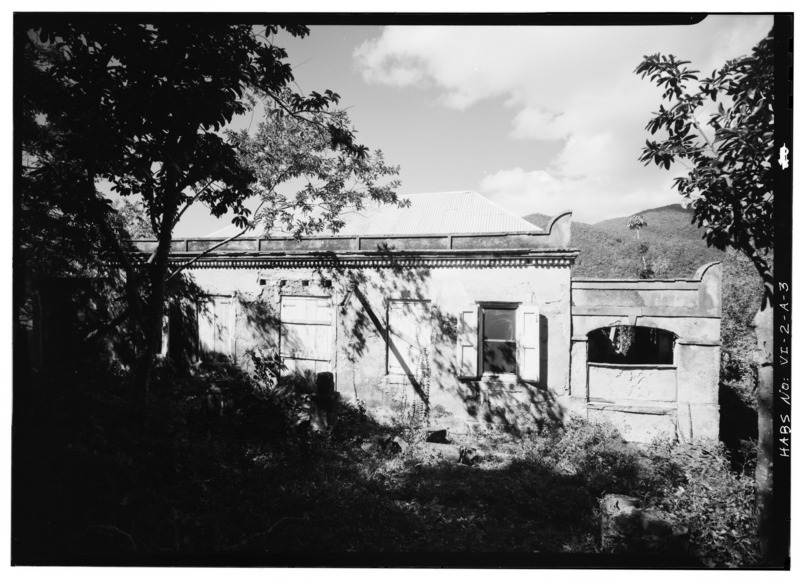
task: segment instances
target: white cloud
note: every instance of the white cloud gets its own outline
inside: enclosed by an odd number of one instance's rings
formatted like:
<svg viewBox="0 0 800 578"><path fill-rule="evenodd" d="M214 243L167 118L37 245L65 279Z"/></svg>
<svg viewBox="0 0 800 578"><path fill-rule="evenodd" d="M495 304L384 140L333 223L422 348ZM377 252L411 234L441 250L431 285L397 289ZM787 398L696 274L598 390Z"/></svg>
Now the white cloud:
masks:
<svg viewBox="0 0 800 578"><path fill-rule="evenodd" d="M598 220L590 215L618 215L645 199L642 208L681 200L670 190L671 176L651 166L644 169L637 160L646 135L644 127L661 100L661 90L632 72L644 55L656 52L672 53L690 61L705 74L722 65L726 60L747 53L769 31L772 16L713 16L696 26L628 27L388 27L380 37L362 44L353 55L365 81L410 89L414 87L434 88L441 106L467 111L481 100L498 99L499 107L513 112L507 135L521 146L525 140L553 141L558 151L544 171L523 167L485 167L495 173L482 180L479 189L514 212L553 212L530 204L531 190L541 191L534 195L544 207L575 194L569 203L588 220Z"/></svg>
<svg viewBox="0 0 800 578"><path fill-rule="evenodd" d="M681 202L679 196L670 187L671 176L664 174L646 183L639 183L622 192L613 180L601 175L575 177L554 175L546 171L526 171L519 167L505 169L483 178L478 189L503 207L513 207L521 215L539 213L553 216L565 210L572 210L574 220L591 223L605 219L633 213L648 208Z"/></svg>

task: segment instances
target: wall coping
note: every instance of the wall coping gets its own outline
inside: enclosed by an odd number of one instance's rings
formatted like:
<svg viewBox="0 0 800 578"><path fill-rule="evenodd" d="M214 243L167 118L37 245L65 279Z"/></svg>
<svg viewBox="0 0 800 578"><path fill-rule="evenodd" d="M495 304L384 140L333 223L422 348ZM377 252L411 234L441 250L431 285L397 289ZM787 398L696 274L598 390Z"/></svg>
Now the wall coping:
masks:
<svg viewBox="0 0 800 578"><path fill-rule="evenodd" d="M668 284L685 283L691 285L691 289L695 289L695 285L701 282L707 273L716 265L721 265L721 261L713 261L700 266L692 278L645 279L629 278L596 278L576 277L572 280L574 289L576 285L596 285L600 286L608 284L618 285L620 289L624 289L623 285L629 284L636 287L639 290L651 288L654 290L660 289L659 284ZM590 289L594 287L576 287L582 289Z"/></svg>
<svg viewBox="0 0 800 578"><path fill-rule="evenodd" d="M671 364L617 364L609 363L587 362L587 366L617 369L634 369L645 370L649 369L662 370L677 370L677 365Z"/></svg>

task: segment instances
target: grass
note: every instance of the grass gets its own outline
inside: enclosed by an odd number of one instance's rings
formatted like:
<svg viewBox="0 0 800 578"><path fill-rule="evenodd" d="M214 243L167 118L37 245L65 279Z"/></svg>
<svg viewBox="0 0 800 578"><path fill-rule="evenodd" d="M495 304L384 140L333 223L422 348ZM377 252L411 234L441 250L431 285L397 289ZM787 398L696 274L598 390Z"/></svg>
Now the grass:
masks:
<svg viewBox="0 0 800 578"><path fill-rule="evenodd" d="M91 564L117 553L135 557L164 553L194 555L213 553L275 555L319 553L413 553L478 555L482 553L599 554L600 548L598 501L605 493L630 493L691 520L696 538L689 555L710 565L749 564L755 545L749 511L746 478L731 472L724 456L712 443L702 463L714 473L695 471L697 464L670 446L656 450L626 445L611 428L579 421L523 438L500 432L453 436L451 446L426 443L424 427L378 425L356 409L343 404L336 427L323 434L295 429L290 418L282 421L238 388L245 378L234 369L217 369L186 379L168 373L154 390L151 405L143 415L125 396L125 376L87 371L69 387L41 390L30 399L23 414L15 414L13 553L16 564L76 559ZM210 383L240 395L222 411L205 407L203 393ZM459 446L478 447L482 458L472 467L456 462ZM387 436L401 436L409 445L400 454L382 449L380 441ZM712 497L714 521L704 522L703 498ZM738 522L736 542L723 534ZM272 416L270 424L254 427L261 416ZM686 502L686 488L692 488L697 500ZM706 490L700 482L711 479L715 486Z"/></svg>

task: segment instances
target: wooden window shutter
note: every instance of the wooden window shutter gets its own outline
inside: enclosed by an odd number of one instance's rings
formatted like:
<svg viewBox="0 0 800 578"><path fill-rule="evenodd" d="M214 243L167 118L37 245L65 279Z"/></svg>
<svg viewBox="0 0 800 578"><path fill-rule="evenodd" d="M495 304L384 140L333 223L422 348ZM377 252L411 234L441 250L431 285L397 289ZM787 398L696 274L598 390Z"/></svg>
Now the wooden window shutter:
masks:
<svg viewBox="0 0 800 578"><path fill-rule="evenodd" d="M214 322L214 303L212 299L208 299L200 302L198 305L198 338L201 352L214 352L214 335L215 331Z"/></svg>
<svg viewBox="0 0 800 578"><path fill-rule="evenodd" d="M457 361L459 377L477 377L478 373L478 312L476 308L459 311L458 321L457 338Z"/></svg>
<svg viewBox="0 0 800 578"><path fill-rule="evenodd" d="M521 305L517 311L517 326L518 338L517 351L519 378L525 381L539 382L540 374L539 308L533 305Z"/></svg>
<svg viewBox="0 0 800 578"><path fill-rule="evenodd" d="M229 297L209 297L198 303L198 338L201 352L222 354L233 357L235 353L234 342L235 320L235 300Z"/></svg>
<svg viewBox="0 0 800 578"><path fill-rule="evenodd" d="M214 303L215 341L214 348L215 352L230 356L234 356L234 351L233 342L235 326L235 304L233 299L229 298L217 298Z"/></svg>

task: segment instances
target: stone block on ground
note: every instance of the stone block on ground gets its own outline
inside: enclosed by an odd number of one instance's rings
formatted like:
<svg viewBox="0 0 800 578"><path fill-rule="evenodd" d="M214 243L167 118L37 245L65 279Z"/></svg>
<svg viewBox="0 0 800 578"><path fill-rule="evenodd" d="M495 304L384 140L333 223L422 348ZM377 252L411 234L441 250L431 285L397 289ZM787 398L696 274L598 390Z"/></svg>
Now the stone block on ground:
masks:
<svg viewBox="0 0 800 578"><path fill-rule="evenodd" d="M460 457L460 448L456 446L452 445L437 443L426 443L417 445L416 450L422 464L433 462L443 461L458 462Z"/></svg>
<svg viewBox="0 0 800 578"><path fill-rule="evenodd" d="M383 450L392 453L402 453L407 449L408 443L398 436L388 435L380 440L380 445Z"/></svg>
<svg viewBox="0 0 800 578"><path fill-rule="evenodd" d="M439 430L432 431L427 435L426 441L430 443L445 444L451 443L447 436L447 429L443 429Z"/></svg>
<svg viewBox="0 0 800 578"><path fill-rule="evenodd" d="M464 464L469 466L473 465L480 460L481 456L479 452L476 448L463 446L459 450L459 456L458 463Z"/></svg>
<svg viewBox="0 0 800 578"><path fill-rule="evenodd" d="M649 553L682 553L685 548L688 529L678 523L666 513L653 509L642 509L640 500L634 497L618 494L608 494L601 500L601 543L603 551L612 552Z"/></svg>

